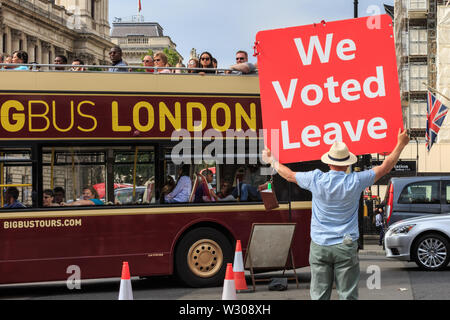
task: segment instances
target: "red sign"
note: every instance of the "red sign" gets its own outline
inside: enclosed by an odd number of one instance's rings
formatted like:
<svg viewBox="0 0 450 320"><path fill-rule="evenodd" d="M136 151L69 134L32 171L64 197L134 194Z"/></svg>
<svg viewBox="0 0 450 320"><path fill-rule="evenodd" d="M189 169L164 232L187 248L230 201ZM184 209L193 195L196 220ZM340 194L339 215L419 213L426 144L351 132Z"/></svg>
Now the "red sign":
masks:
<svg viewBox="0 0 450 320"><path fill-rule="evenodd" d="M260 86L263 127L268 130L265 136L266 146L274 152L280 162L287 163L320 159L321 155L329 150L334 141L339 140L344 141L352 152L357 155L390 151L395 147L399 128L403 126L393 33L393 23L388 14L348 20L331 22L259 32L256 37Z"/></svg>

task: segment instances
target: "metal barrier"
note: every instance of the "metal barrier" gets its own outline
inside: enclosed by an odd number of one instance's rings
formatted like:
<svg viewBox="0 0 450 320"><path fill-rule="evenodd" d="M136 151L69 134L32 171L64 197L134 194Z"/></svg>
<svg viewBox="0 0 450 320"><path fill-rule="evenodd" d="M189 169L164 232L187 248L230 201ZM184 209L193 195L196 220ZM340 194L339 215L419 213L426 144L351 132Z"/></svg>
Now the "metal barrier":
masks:
<svg viewBox="0 0 450 320"><path fill-rule="evenodd" d="M124 66L102 65L83 65L61 64L46 64L30 63L26 64L0 63L0 71L11 72L11 71L16 72L20 71L25 72L30 71L39 72L43 71L62 72L88 72L92 73L97 72L118 72L116 71L110 71L110 69L124 69L127 71L119 71L119 73L124 72L130 72L143 73L148 69L153 71L151 72L146 72L150 74L185 74L183 75L190 74L195 75L201 72L207 72L214 71L214 73L208 73L208 75L224 75L228 76L233 75L242 75L242 72L230 69L210 68L198 68L176 67L159 67L153 66L149 67L143 66ZM29 68L29 70L15 70L15 68L20 66L25 66ZM164 70L167 69L171 71L171 73L160 73L159 70ZM83 68L86 70L73 70L73 68ZM65 68L65 70L55 70L55 68ZM196 71L196 73L191 73L188 71Z"/></svg>

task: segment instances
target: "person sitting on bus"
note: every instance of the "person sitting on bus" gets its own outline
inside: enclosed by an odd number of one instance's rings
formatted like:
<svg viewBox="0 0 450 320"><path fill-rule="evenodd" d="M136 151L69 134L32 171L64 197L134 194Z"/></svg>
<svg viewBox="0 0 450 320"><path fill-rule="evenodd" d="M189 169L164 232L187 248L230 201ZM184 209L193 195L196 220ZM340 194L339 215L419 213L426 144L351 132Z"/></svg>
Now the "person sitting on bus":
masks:
<svg viewBox="0 0 450 320"><path fill-rule="evenodd" d="M22 50L18 50L18 51L13 52L12 61L13 64L22 64L20 63L27 64L28 62L28 53ZM28 70L30 69L26 66L18 66L13 68L15 69L13 70Z"/></svg>
<svg viewBox="0 0 450 320"><path fill-rule="evenodd" d="M213 69L214 67L213 62L213 58L211 54L211 53L204 51L200 56L200 63L199 68L204 68ZM214 70L204 70L206 71L199 70L200 75L201 74L210 73L216 73L216 71Z"/></svg>
<svg viewBox="0 0 450 320"><path fill-rule="evenodd" d="M188 173L190 169L189 165L182 165L178 171L179 177L175 189L164 197L166 203L175 203L188 202L190 195L192 187L192 183Z"/></svg>
<svg viewBox="0 0 450 320"><path fill-rule="evenodd" d="M266 182L266 176L258 174L258 166L254 165L250 165L246 167L245 174L243 181L237 187L233 192L233 196L237 198L240 189L240 195L239 197L240 201L261 201L261 196L258 190L258 186Z"/></svg>
<svg viewBox="0 0 450 320"><path fill-rule="evenodd" d="M6 189L5 196L5 202L4 208L9 208L14 209L21 208L25 208L25 207L22 203L18 201L19 194L19 190L15 187L9 187Z"/></svg>
<svg viewBox="0 0 450 320"><path fill-rule="evenodd" d="M172 176L168 175L167 177L167 181L166 183L161 190L160 203L164 203L165 201L165 199L164 199L166 195L172 192L176 185L174 178Z"/></svg>
<svg viewBox="0 0 450 320"><path fill-rule="evenodd" d="M221 189L219 193L217 194L218 198L218 201L234 201L238 200L232 195L233 188L231 183L226 181L221 184Z"/></svg>
<svg viewBox="0 0 450 320"><path fill-rule="evenodd" d="M84 63L81 59L75 58L72 63L71 71L86 71L85 67L81 67L79 66L84 65Z"/></svg>
<svg viewBox="0 0 450 320"><path fill-rule="evenodd" d="M194 202L199 203L203 202L218 201L219 199L215 192L214 191L211 185L211 183L213 180L214 175L212 171L208 169L205 169L202 174L205 178L207 183L208 190L205 190L203 183L199 183L197 188L195 194Z"/></svg>
<svg viewBox="0 0 450 320"><path fill-rule="evenodd" d="M196 58L191 58L188 63L188 64L187 68L192 70L188 70L188 73L198 73L198 70L194 70L194 68L198 68L199 66L199 60Z"/></svg>
<svg viewBox="0 0 450 320"><path fill-rule="evenodd" d="M66 57L63 55L57 55L54 60L54 64L63 65L67 65L68 62L67 57ZM55 70L64 71L66 68L62 66L59 66L55 67Z"/></svg>
<svg viewBox="0 0 450 320"><path fill-rule="evenodd" d="M85 186L87 187L83 188L83 192L82 199L74 201L70 203L64 203L61 205L68 206L73 206L94 205L104 205L103 201L100 200L97 191L91 186Z"/></svg>
<svg viewBox="0 0 450 320"><path fill-rule="evenodd" d="M65 201L65 192L64 188L60 187L56 187L53 189L54 199L54 203L58 204L58 205Z"/></svg>
<svg viewBox="0 0 450 320"><path fill-rule="evenodd" d="M156 70L159 73L172 73L170 69L163 69L161 68L169 66L168 63L168 59L166 55L161 51L159 51L154 54L154 59L153 57L154 62L154 66L160 68Z"/></svg>
<svg viewBox="0 0 450 320"><path fill-rule="evenodd" d="M122 57L122 49L118 46L116 46L110 49L109 55L111 62L112 67L111 67L107 70L110 72L128 72L128 68L118 68L121 67L128 66L128 63L123 60Z"/></svg>
<svg viewBox="0 0 450 320"><path fill-rule="evenodd" d="M44 207L59 206L59 204L54 202L54 193L52 189L45 189L43 192L43 205Z"/></svg>
<svg viewBox="0 0 450 320"><path fill-rule="evenodd" d="M151 55L147 55L143 57L142 63L144 67L153 67L154 65L154 61L152 56ZM145 71L145 72L152 73L154 72L154 69L146 68Z"/></svg>

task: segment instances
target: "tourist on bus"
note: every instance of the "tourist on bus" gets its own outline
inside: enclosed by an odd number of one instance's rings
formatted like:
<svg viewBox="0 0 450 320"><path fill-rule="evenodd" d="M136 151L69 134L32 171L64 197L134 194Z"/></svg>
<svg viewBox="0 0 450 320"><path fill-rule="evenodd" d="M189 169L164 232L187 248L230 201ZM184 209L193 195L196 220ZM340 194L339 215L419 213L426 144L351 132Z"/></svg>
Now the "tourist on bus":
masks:
<svg viewBox="0 0 450 320"><path fill-rule="evenodd" d="M62 205L67 206L74 206L93 205L104 205L104 202L99 199L99 196L97 191L91 186L86 186L83 190L82 199L78 200L68 203L62 203Z"/></svg>
<svg viewBox="0 0 450 320"><path fill-rule="evenodd" d="M166 203L176 203L189 202L189 199L192 188L192 183L189 174L190 170L190 166L185 164L180 167L178 172L179 176L176 186L173 191L168 194L164 197Z"/></svg>
<svg viewBox="0 0 450 320"><path fill-rule="evenodd" d="M243 181L238 184L235 190L233 190L233 196L240 199L240 201L261 201L262 199L259 191L258 190L258 186L265 183L267 179L265 176L260 175L258 171L259 167L256 165L248 165L245 169L245 174L243 178Z"/></svg>
<svg viewBox="0 0 450 320"><path fill-rule="evenodd" d="M187 68L192 70L188 70L188 73L198 73L198 70L194 70L193 68L199 68L199 60L196 58L191 58L188 63L188 64Z"/></svg>
<svg viewBox="0 0 450 320"><path fill-rule="evenodd" d="M236 64L230 66L230 69L240 72L244 74L253 74L257 72L257 70L256 65L253 64L248 62L248 55L246 51L240 50L236 52ZM227 73L231 73L231 71L227 71Z"/></svg>
<svg viewBox="0 0 450 320"><path fill-rule="evenodd" d="M12 56L8 54L5 54L3 58L3 63L7 64L11 64L12 62ZM14 69L14 67L3 66L3 69Z"/></svg>
<svg viewBox="0 0 450 320"><path fill-rule="evenodd" d="M85 64L84 63L81 59L75 58L72 62L71 72L72 71L84 71L86 70L85 67L80 67Z"/></svg>
<svg viewBox="0 0 450 320"><path fill-rule="evenodd" d="M59 206L59 204L54 202L54 193L52 189L45 189L43 192L43 205L44 207Z"/></svg>
<svg viewBox="0 0 450 320"><path fill-rule="evenodd" d="M53 189L54 199L54 203L59 204L65 202L65 192L64 188L60 187L56 187Z"/></svg>
<svg viewBox="0 0 450 320"><path fill-rule="evenodd" d="M156 70L159 73L171 73L171 70L169 69L165 69L163 68L168 66L168 59L166 55L161 51L159 51L154 54L154 59L153 57L154 62L154 66L160 68Z"/></svg>
<svg viewBox="0 0 450 320"><path fill-rule="evenodd" d="M22 50L18 50L18 51L13 52L12 59L12 63L15 64L27 64L28 62L28 53ZM30 69L26 66L18 66L13 68L15 69L13 70L26 70Z"/></svg>
<svg viewBox="0 0 450 320"><path fill-rule="evenodd" d="M146 67L153 67L154 65L154 61L152 56L150 55L145 55L142 61L143 66ZM145 72L153 73L154 71L154 69L152 68L145 68Z"/></svg>
<svg viewBox="0 0 450 320"><path fill-rule="evenodd" d="M25 208L25 207L22 203L18 201L19 194L19 190L15 187L9 187L6 189L5 196L5 203L4 208L14 209L21 208Z"/></svg>
<svg viewBox="0 0 450 320"><path fill-rule="evenodd" d="M263 150L262 157L263 161L270 164L283 178L290 182L295 182L302 188L312 192L312 212L310 234L311 238L309 259L311 271L310 295L312 300L325 299L330 299L334 279L336 279L336 286L340 299L357 299L360 274L360 269L358 255L358 241L359 236L358 223L358 217L359 201L361 194L365 189L390 172L397 162L402 151L409 141L408 131L399 132L396 147L381 165L365 171L359 172L346 173L349 167L357 161L356 156L349 151L345 143L337 141L331 146L330 150L321 157L321 161L329 166L330 170L326 173L317 169L309 172L295 172L278 162L271 154L270 150Z"/></svg>
<svg viewBox="0 0 450 320"><path fill-rule="evenodd" d="M54 64L63 65L67 65L68 61L66 57L63 55L57 55L54 60ZM58 66L54 68L56 69L54 70L63 71L66 69L64 66Z"/></svg>
<svg viewBox="0 0 450 320"><path fill-rule="evenodd" d="M209 68L213 69L214 68L213 61L213 57L210 53L205 51L200 56L200 63L199 68ZM200 75L201 74L210 73L214 73L217 71L213 70L204 70L206 71L199 70Z"/></svg>
<svg viewBox="0 0 450 320"><path fill-rule="evenodd" d="M217 195L219 199L217 200L220 201L236 201L237 199L232 195L233 187L231 183L226 181L224 181L221 185L220 191Z"/></svg>
<svg viewBox="0 0 450 320"><path fill-rule="evenodd" d="M122 59L122 49L118 46L116 46L110 49L109 55L111 62L112 67L111 67L107 70L110 72L128 72L128 68L121 68L119 67L124 67L129 65Z"/></svg>
<svg viewBox="0 0 450 320"><path fill-rule="evenodd" d="M195 192L195 196L194 201L198 203L205 202L218 201L219 199L217 195L215 193L212 187L211 182L213 181L214 175L212 171L208 169L207 169L202 172L202 174L205 178L207 183L207 190L205 190L203 183L199 183Z"/></svg>
<svg viewBox="0 0 450 320"><path fill-rule="evenodd" d="M164 196L172 192L176 185L174 178L168 174L166 184L163 186L161 190L160 203L164 203L165 201Z"/></svg>

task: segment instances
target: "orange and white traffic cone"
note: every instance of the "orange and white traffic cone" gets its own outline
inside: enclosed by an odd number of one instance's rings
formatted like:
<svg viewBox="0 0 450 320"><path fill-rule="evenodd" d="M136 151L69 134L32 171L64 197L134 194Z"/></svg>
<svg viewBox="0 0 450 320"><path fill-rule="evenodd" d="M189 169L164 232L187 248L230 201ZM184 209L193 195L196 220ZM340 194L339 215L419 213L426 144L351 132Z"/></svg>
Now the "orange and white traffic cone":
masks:
<svg viewBox="0 0 450 320"><path fill-rule="evenodd" d="M222 300L237 300L235 285L234 281L233 268L231 263L227 264L226 274L224 282L223 292L222 296Z"/></svg>
<svg viewBox="0 0 450 320"><path fill-rule="evenodd" d="M235 283L235 287L238 292L241 290L248 290L247 284L246 283L244 269L242 251L241 242L242 241L238 240L237 241L233 266L234 277Z"/></svg>
<svg viewBox="0 0 450 320"><path fill-rule="evenodd" d="M119 298L119 300L133 300L133 296L131 283L129 267L128 262L123 262L122 273L120 285Z"/></svg>

